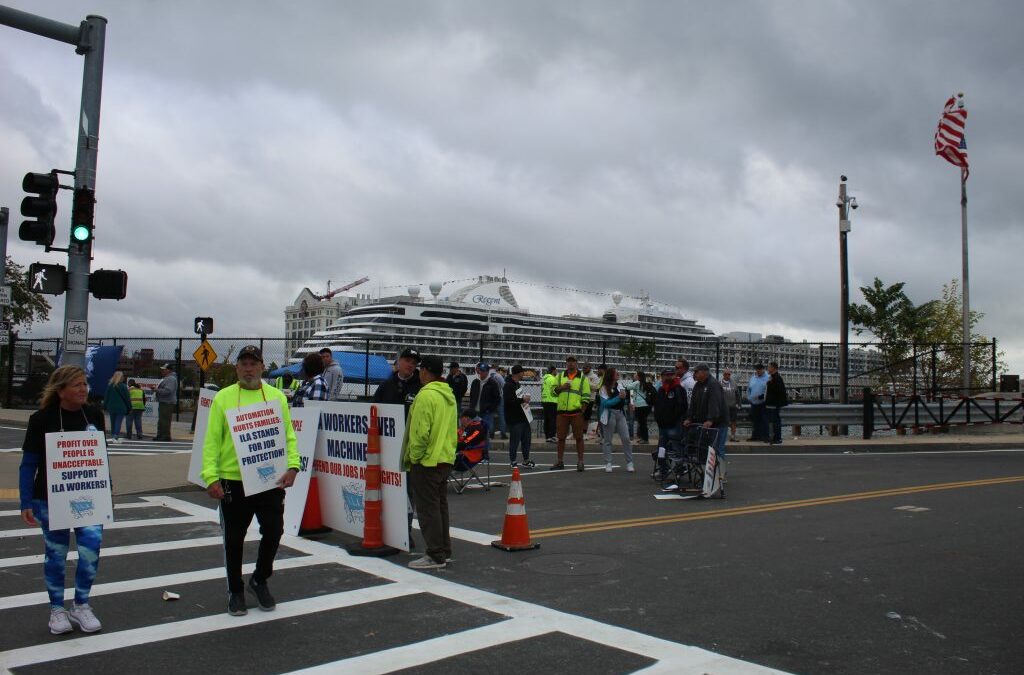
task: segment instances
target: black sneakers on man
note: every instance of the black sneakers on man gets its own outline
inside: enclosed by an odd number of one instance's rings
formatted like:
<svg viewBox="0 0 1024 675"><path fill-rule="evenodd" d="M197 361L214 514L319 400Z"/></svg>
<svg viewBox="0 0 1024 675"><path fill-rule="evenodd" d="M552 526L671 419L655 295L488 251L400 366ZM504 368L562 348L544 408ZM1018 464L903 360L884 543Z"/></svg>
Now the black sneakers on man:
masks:
<svg viewBox="0 0 1024 675"><path fill-rule="evenodd" d="M256 596L259 608L263 611L270 611L274 610L276 606L276 602L270 592L266 583L258 583L251 576L248 585L248 589Z"/></svg>
<svg viewBox="0 0 1024 675"><path fill-rule="evenodd" d="M228 602L228 613L233 616L243 616L247 614L247 607L244 592L230 592Z"/></svg>

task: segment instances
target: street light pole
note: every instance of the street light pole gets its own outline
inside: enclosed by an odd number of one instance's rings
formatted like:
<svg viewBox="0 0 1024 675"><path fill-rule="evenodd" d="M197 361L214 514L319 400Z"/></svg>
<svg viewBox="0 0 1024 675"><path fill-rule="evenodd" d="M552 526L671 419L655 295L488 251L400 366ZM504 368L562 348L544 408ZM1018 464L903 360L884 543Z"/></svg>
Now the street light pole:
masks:
<svg viewBox="0 0 1024 675"><path fill-rule="evenodd" d="M847 235L851 228L849 217L850 208L857 209L856 199L847 195L846 176L842 174L839 186L839 194L836 205L839 209L840 278L841 292L840 305L840 352L839 357L840 379L840 403L848 403L848 359L849 345L848 341L849 325L849 293Z"/></svg>

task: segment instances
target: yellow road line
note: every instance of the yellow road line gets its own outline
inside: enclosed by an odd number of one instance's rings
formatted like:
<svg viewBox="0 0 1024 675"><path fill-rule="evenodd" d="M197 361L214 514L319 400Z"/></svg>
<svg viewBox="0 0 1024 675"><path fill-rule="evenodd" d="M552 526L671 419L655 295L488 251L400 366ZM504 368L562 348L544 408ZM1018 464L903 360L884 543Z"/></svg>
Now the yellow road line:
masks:
<svg viewBox="0 0 1024 675"><path fill-rule="evenodd" d="M542 538L626 528L639 527L770 512L798 508L842 503L846 502L933 491L1024 482L1024 476L1012 476L999 478L932 484L845 494L832 496L692 513L667 515L547 528L530 531L531 538Z"/></svg>

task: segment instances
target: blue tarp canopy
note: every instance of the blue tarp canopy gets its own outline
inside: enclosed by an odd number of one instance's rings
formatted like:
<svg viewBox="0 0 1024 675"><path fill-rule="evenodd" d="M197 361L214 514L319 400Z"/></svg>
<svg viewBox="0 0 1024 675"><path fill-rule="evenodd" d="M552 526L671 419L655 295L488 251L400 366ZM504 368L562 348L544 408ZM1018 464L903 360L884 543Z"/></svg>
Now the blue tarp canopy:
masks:
<svg viewBox="0 0 1024 675"><path fill-rule="evenodd" d="M363 383L367 380L371 383L379 383L389 378L393 372L390 362L382 356L370 354L369 359L369 377L367 377L367 356L363 353L336 351L332 354L334 359L343 369L345 383ZM269 372L269 377L277 377L287 372L297 377L301 369L301 363L294 363Z"/></svg>

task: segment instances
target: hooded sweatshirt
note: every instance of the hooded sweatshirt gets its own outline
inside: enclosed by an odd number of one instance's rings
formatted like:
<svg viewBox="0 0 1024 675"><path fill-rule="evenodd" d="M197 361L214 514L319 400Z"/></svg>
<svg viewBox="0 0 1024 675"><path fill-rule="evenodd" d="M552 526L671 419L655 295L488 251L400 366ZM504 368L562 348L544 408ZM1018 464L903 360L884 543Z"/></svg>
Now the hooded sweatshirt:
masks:
<svg viewBox="0 0 1024 675"><path fill-rule="evenodd" d="M435 380L422 387L413 402L409 412L405 436L403 440L402 461L403 470L408 471L414 463L429 467L434 467L440 464L454 464L458 436L457 413L454 395L446 382L442 380Z"/></svg>

